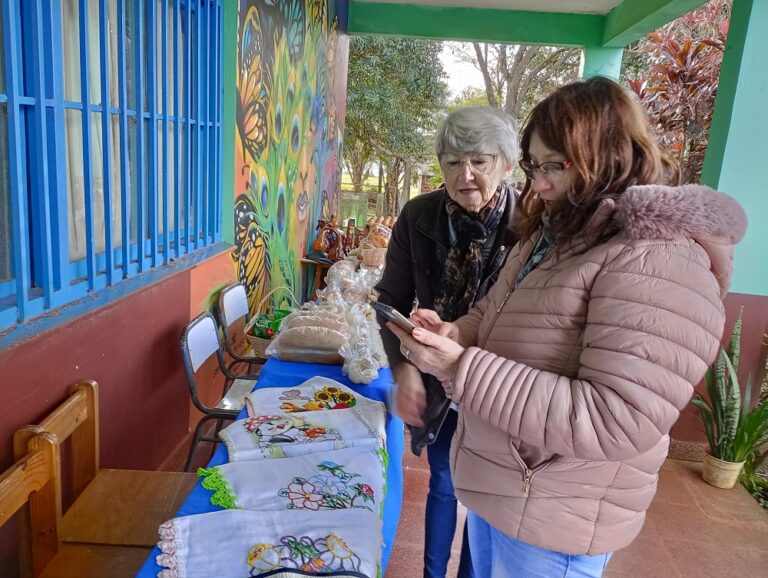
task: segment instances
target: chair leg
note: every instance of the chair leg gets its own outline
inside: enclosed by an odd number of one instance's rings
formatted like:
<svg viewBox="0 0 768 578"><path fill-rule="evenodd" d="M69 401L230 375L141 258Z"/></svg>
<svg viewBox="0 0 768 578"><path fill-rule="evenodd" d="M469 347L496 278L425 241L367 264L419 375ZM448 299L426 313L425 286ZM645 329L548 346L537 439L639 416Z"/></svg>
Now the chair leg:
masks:
<svg viewBox="0 0 768 578"><path fill-rule="evenodd" d="M193 439L184 468L184 472L190 472L190 470L195 452L201 438L203 425L210 419L216 416L206 415L201 418L196 427Z"/></svg>

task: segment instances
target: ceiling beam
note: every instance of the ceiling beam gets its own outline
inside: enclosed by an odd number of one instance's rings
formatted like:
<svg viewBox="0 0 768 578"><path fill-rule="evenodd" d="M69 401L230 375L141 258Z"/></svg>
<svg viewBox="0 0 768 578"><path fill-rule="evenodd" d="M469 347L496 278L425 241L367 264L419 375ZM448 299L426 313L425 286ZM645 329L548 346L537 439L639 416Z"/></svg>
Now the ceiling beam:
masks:
<svg viewBox="0 0 768 578"><path fill-rule="evenodd" d="M390 35L429 38L444 40L579 46L601 46L603 37L604 15L520 11L478 8L430 6L406 4L374 3L352 0L349 4L349 18L348 33L355 34Z"/></svg>
<svg viewBox="0 0 768 578"><path fill-rule="evenodd" d="M607 13L603 36L600 44L604 47L622 48L675 19L685 13L705 3L707 0L625 0Z"/></svg>

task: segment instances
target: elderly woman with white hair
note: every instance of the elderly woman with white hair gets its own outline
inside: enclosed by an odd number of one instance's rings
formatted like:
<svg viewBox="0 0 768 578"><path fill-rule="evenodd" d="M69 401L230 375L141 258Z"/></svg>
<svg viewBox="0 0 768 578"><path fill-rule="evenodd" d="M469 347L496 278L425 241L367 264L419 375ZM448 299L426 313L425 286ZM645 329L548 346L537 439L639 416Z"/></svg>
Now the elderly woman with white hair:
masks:
<svg viewBox="0 0 768 578"><path fill-rule="evenodd" d="M501 110L479 106L459 108L449 114L439 130L436 147L444 182L441 188L413 199L405 205L394 228L387 254L384 275L377 287L380 302L393 306L407 317L414 306L435 310L443 321L453 321L465 314L476 301L485 295L496 280L509 252L516 240L511 228L516 196L513 190L505 181L518 157L518 137L514 118ZM441 578L445 576L456 525L457 503L450 475L449 454L451 439L456 428L457 416L440 383L432 376L423 374L400 353L398 340L384 327L382 333L397 387L396 412L410 426L412 450L419 456L424 446L428 446L430 480L426 506L424 578ZM462 578L473 576L465 530L458 576Z"/></svg>

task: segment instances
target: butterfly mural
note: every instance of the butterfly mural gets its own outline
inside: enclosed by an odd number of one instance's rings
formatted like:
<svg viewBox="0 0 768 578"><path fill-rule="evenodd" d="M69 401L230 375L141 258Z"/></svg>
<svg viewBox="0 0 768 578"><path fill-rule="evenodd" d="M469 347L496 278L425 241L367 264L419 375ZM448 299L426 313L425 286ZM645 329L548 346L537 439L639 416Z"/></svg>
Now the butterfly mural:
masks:
<svg viewBox="0 0 768 578"><path fill-rule="evenodd" d="M239 11L236 158L235 172L240 175L235 205L235 248L232 253L239 280L245 285L253 310L271 289L282 287L297 297L301 294L300 259L305 253L317 220L337 212L340 165L341 130L334 92L336 75L347 72L335 70L339 18L331 16L328 0L240 0Z"/></svg>
<svg viewBox="0 0 768 578"><path fill-rule="evenodd" d="M236 120L242 145L251 157L258 160L265 146L268 132L266 112L271 86L270 71L271 73L270 52L264 52L264 44L258 9L254 6L250 6L240 27L238 58L238 67L239 71L238 94L236 101Z"/></svg>

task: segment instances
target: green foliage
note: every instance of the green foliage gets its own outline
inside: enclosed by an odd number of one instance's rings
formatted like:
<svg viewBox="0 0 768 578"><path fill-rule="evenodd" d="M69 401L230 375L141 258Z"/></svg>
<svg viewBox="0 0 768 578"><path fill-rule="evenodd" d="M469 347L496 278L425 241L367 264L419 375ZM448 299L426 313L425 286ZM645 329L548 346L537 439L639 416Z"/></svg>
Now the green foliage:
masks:
<svg viewBox="0 0 768 578"><path fill-rule="evenodd" d="M426 160L432 153L432 136L445 111L447 98L447 86L444 80L445 76L440 59L441 43L422 39L352 36L350 40L346 122L344 139L345 157L349 166L353 165L347 153L357 154L370 162L378 157L396 157L417 161ZM362 167L364 163L357 162L356 167Z"/></svg>
<svg viewBox="0 0 768 578"><path fill-rule="evenodd" d="M634 91L646 109L662 145L680 161L683 182L699 182L719 79L720 68L728 30L731 6L730 0L712 0L700 8L689 12L630 46L624 51L623 74L629 87Z"/></svg>
<svg viewBox="0 0 768 578"><path fill-rule="evenodd" d="M707 398L699 395L691 402L699 408L705 431L713 457L730 462L741 462L746 460L759 461L765 458L755 454L768 442L768 398L761 399L754 408L750 410L752 384L751 379L747 382L743 399L736 369L739 362L741 333L742 329L742 310L734 326L727 351L721 348L714 367L709 368L705 376Z"/></svg>
<svg viewBox="0 0 768 578"><path fill-rule="evenodd" d="M251 323L248 329L249 334L262 339L271 339L279 330L280 325L283 318L290 314L292 310L288 309L277 309L271 312L259 314Z"/></svg>
<svg viewBox="0 0 768 578"><path fill-rule="evenodd" d="M457 96L452 100L448 107L449 111L452 111L460 107L467 106L483 106L488 105L488 99L486 93L483 89L476 87L468 86Z"/></svg>

